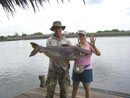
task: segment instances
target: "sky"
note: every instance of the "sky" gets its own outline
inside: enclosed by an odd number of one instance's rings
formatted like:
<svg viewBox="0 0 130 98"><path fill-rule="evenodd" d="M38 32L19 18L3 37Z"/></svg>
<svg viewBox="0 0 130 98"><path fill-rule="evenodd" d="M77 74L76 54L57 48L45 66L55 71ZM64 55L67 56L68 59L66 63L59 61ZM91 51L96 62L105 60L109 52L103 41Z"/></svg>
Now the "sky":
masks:
<svg viewBox="0 0 130 98"><path fill-rule="evenodd" d="M57 20L62 22L62 25L66 26L66 27L65 31L72 32L76 32L79 30L85 30L85 31L90 33L92 32L96 32L100 30L110 30L114 29L125 30L130 30L130 0L86 0L85 6L82 0L70 0L70 2L67 1L69 0L64 0L64 4L59 0L59 4L54 0L50 0L50 3L44 3L42 8L39 5L39 12L38 9L36 13L34 13L33 9L29 5L29 9L25 9L25 10L16 6L16 11L14 16L13 17L10 13L8 17L7 16L7 15L0 4L0 36L14 35L16 31L19 35L22 35L22 33L28 34L32 34L36 32L41 32L44 34L49 34L53 32L50 29L53 23L53 21L57 21Z"/></svg>

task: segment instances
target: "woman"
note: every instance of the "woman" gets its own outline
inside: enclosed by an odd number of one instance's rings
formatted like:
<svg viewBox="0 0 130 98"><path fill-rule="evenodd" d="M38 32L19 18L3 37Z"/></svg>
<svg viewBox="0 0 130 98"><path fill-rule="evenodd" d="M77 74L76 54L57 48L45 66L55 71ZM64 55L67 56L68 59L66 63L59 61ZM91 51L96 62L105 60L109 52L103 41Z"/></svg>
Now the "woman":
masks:
<svg viewBox="0 0 130 98"><path fill-rule="evenodd" d="M90 55L85 56L79 59L77 58L74 63L74 68L72 76L73 83L72 98L75 98L76 96L76 92L77 92L80 81L83 83L83 86L85 90L85 98L90 98L90 84L93 80L92 68L91 59L92 53L97 54L95 55L99 56L101 55L100 51L96 48L95 43L96 39L92 36L90 39L90 43L86 40L87 36L86 37L86 32L82 30L79 30L78 33L78 42L77 46L81 46L80 47L85 49L90 50L91 54L90 52Z"/></svg>

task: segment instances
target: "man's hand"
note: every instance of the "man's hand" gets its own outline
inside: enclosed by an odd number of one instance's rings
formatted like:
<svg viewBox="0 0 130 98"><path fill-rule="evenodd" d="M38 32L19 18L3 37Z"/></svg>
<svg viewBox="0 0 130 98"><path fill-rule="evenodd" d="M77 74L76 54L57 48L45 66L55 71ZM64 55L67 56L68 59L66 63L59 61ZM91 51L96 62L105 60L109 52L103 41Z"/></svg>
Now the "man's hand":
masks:
<svg viewBox="0 0 130 98"><path fill-rule="evenodd" d="M37 47L39 48L39 52L42 53L43 51L42 47L43 48L42 46Z"/></svg>
<svg viewBox="0 0 130 98"><path fill-rule="evenodd" d="M78 55L75 59L75 61L79 60L79 59Z"/></svg>

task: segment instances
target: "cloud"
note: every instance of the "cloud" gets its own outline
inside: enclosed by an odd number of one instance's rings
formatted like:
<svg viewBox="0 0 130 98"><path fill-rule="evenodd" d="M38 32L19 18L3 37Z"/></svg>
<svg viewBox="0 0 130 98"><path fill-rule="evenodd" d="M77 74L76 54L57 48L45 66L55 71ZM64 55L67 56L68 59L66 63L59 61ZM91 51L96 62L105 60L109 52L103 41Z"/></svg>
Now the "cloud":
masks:
<svg viewBox="0 0 130 98"><path fill-rule="evenodd" d="M126 8L122 11L125 11L126 15L129 16L130 16L130 7L128 8Z"/></svg>
<svg viewBox="0 0 130 98"><path fill-rule="evenodd" d="M114 28L127 30L129 27L130 20L128 15L130 15L129 10L130 10L129 3L130 5L130 0L127 1L126 3L126 0L117 1L119 0L86 0L86 4L85 6L81 0L70 0L70 3L58 4L48 4L48 3L44 5L44 8L40 8L40 11L36 13L33 12L33 10L23 10L19 8L18 7L16 12L17 12L14 17L10 17L9 21L6 16L4 11L0 9L1 14L0 17L0 35L11 35L15 32L21 33L22 32L29 34L36 32L42 32L45 34L53 33L49 30L51 26L53 21L58 20L62 21L62 24L66 26L66 31L70 31L75 32L79 29L83 29L89 32L97 32L95 31L100 30L112 29ZM115 6L116 4L116 8Z"/></svg>
<svg viewBox="0 0 130 98"><path fill-rule="evenodd" d="M87 0L85 1L89 4L99 4L103 2L103 0Z"/></svg>
<svg viewBox="0 0 130 98"><path fill-rule="evenodd" d="M130 10L130 7L126 8L123 10Z"/></svg>
<svg viewBox="0 0 130 98"><path fill-rule="evenodd" d="M125 14L128 16L130 16L130 12L129 12Z"/></svg>

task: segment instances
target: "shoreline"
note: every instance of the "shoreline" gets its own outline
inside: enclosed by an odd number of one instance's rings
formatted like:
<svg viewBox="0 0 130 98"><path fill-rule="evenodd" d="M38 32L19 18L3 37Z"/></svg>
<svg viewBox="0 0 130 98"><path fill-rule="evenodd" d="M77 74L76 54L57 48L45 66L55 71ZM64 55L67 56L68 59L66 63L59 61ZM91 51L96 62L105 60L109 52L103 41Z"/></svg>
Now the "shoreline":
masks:
<svg viewBox="0 0 130 98"><path fill-rule="evenodd" d="M0 38L0 42L10 41L25 40L41 39L46 39L52 36L54 34L45 34L41 35L33 35L19 36L6 36L8 37L1 36ZM108 33L104 32L106 33L87 33L88 38L89 37L91 36L100 37L118 37L121 36L119 37L124 36L130 36L130 32L106 32ZM62 34L68 38L76 38L77 36L78 35L73 33L71 34Z"/></svg>

